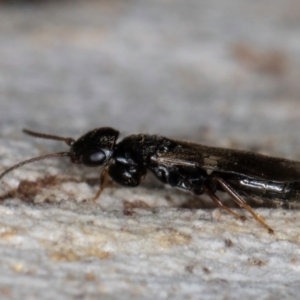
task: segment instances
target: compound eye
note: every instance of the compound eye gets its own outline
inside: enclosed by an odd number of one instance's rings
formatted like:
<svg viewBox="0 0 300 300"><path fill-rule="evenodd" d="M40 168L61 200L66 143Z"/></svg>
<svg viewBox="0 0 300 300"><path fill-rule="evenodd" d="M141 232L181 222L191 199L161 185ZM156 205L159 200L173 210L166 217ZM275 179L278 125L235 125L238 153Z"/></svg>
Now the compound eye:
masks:
<svg viewBox="0 0 300 300"><path fill-rule="evenodd" d="M106 156L104 152L100 150L96 150L98 151L91 151L87 153L83 154L81 160L82 164L91 167L96 167L102 165L106 160Z"/></svg>

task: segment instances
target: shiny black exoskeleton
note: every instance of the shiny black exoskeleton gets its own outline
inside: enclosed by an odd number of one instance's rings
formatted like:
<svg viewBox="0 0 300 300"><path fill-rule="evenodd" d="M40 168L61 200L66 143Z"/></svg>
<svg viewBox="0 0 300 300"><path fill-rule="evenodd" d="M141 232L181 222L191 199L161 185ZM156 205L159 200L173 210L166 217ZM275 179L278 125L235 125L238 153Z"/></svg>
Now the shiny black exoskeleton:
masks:
<svg viewBox="0 0 300 300"><path fill-rule="evenodd" d="M186 190L198 195L205 193L219 206L237 217L243 217L224 205L215 194L217 190L226 191L239 206L248 210L254 218L271 232L274 232L264 221L261 217L254 212L244 199L264 200L275 203L279 206L288 206L294 203L300 202L300 162L266 156L250 152L212 147L169 139L158 135L137 134L128 136L117 143L119 132L113 128L105 127L90 131L77 140L25 130L23 131L30 135L47 139L62 140L70 146L70 151L50 154L26 160L6 170L0 175L0 179L9 172L25 164L51 157L69 156L72 162L90 167L105 166L104 170L101 175L101 183L107 172L113 181L123 186L132 187L138 186L149 170L162 182L171 186ZM102 185L96 196L99 196L103 189Z"/></svg>
<svg viewBox="0 0 300 300"><path fill-rule="evenodd" d="M239 193L261 197L262 200L271 198L288 202L300 200L300 186L298 179L300 179L300 163L284 159L265 156L245 151L208 147L181 141L172 140L161 136L141 134L131 135L116 143L119 132L111 128L101 128L89 132L72 144L70 152L72 162L79 163L91 167L101 166L108 163L108 174L114 181L123 186L134 187L138 186L148 169L163 183L199 194L203 193L205 187L214 193L220 186L216 184L215 177L221 177L231 184Z"/></svg>
<svg viewBox="0 0 300 300"><path fill-rule="evenodd" d="M89 132L72 144L70 154L72 162L77 163L81 163L87 166L92 167L100 166L104 164L108 164L108 174L114 181L121 185L129 187L134 187L138 186L148 170L152 171L156 177L164 183L176 187L188 190L197 194L201 194L208 178L207 173L203 170L195 167L179 166L159 163L155 160L165 153L173 151L178 145L178 143L160 136L139 134L137 135L130 135L118 143L116 142L119 132L111 128L102 128Z"/></svg>

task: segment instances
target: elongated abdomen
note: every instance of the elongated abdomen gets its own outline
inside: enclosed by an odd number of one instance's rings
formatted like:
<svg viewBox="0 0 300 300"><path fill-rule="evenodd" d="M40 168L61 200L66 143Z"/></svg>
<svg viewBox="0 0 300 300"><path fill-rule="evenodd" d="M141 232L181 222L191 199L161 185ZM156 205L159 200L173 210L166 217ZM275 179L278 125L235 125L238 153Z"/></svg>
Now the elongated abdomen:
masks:
<svg viewBox="0 0 300 300"><path fill-rule="evenodd" d="M284 182L261 180L253 178L238 175L226 174L222 173L222 178L244 198L248 200L252 200L257 203L264 204L276 207L280 207L290 208L300 206L300 181L290 182Z"/></svg>

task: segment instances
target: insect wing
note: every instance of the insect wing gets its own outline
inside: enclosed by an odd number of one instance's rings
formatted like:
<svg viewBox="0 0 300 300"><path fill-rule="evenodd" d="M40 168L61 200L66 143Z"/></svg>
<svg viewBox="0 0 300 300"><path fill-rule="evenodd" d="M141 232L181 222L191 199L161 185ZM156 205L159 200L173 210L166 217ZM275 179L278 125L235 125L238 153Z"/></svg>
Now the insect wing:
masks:
<svg viewBox="0 0 300 300"><path fill-rule="evenodd" d="M162 165L185 166L226 173L230 173L258 179L282 182L291 182L300 180L300 162L275 157L271 157L247 151L235 150L222 148L210 147L192 143L172 140L178 145L170 150L152 157L152 160Z"/></svg>

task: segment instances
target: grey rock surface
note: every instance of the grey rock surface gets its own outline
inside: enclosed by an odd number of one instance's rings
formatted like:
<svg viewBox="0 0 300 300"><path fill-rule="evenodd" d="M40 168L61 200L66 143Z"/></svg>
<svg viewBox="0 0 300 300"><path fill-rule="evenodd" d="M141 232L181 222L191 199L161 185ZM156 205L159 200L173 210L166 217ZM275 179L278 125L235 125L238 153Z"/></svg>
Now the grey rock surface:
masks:
<svg viewBox="0 0 300 300"><path fill-rule="evenodd" d="M121 130L124 135L133 132L155 133L216 146L253 150L272 155L300 159L300 58L300 2L295 0L261 1L157 1L72 1L0 5L0 170L27 158L68 148L58 142L35 140L20 133L23 127L43 132L76 137L95 127L112 126ZM276 231L272 236L251 218L243 222L201 201L197 209L179 208L186 202L195 203L195 196L164 187L151 178L137 189L127 189L110 184L96 202L89 201L97 190L98 171L72 165L68 160L52 159L17 169L1 181L0 232L0 299L242 299L295 299L299 296L300 268L299 228L300 211L294 210L255 208Z"/></svg>

